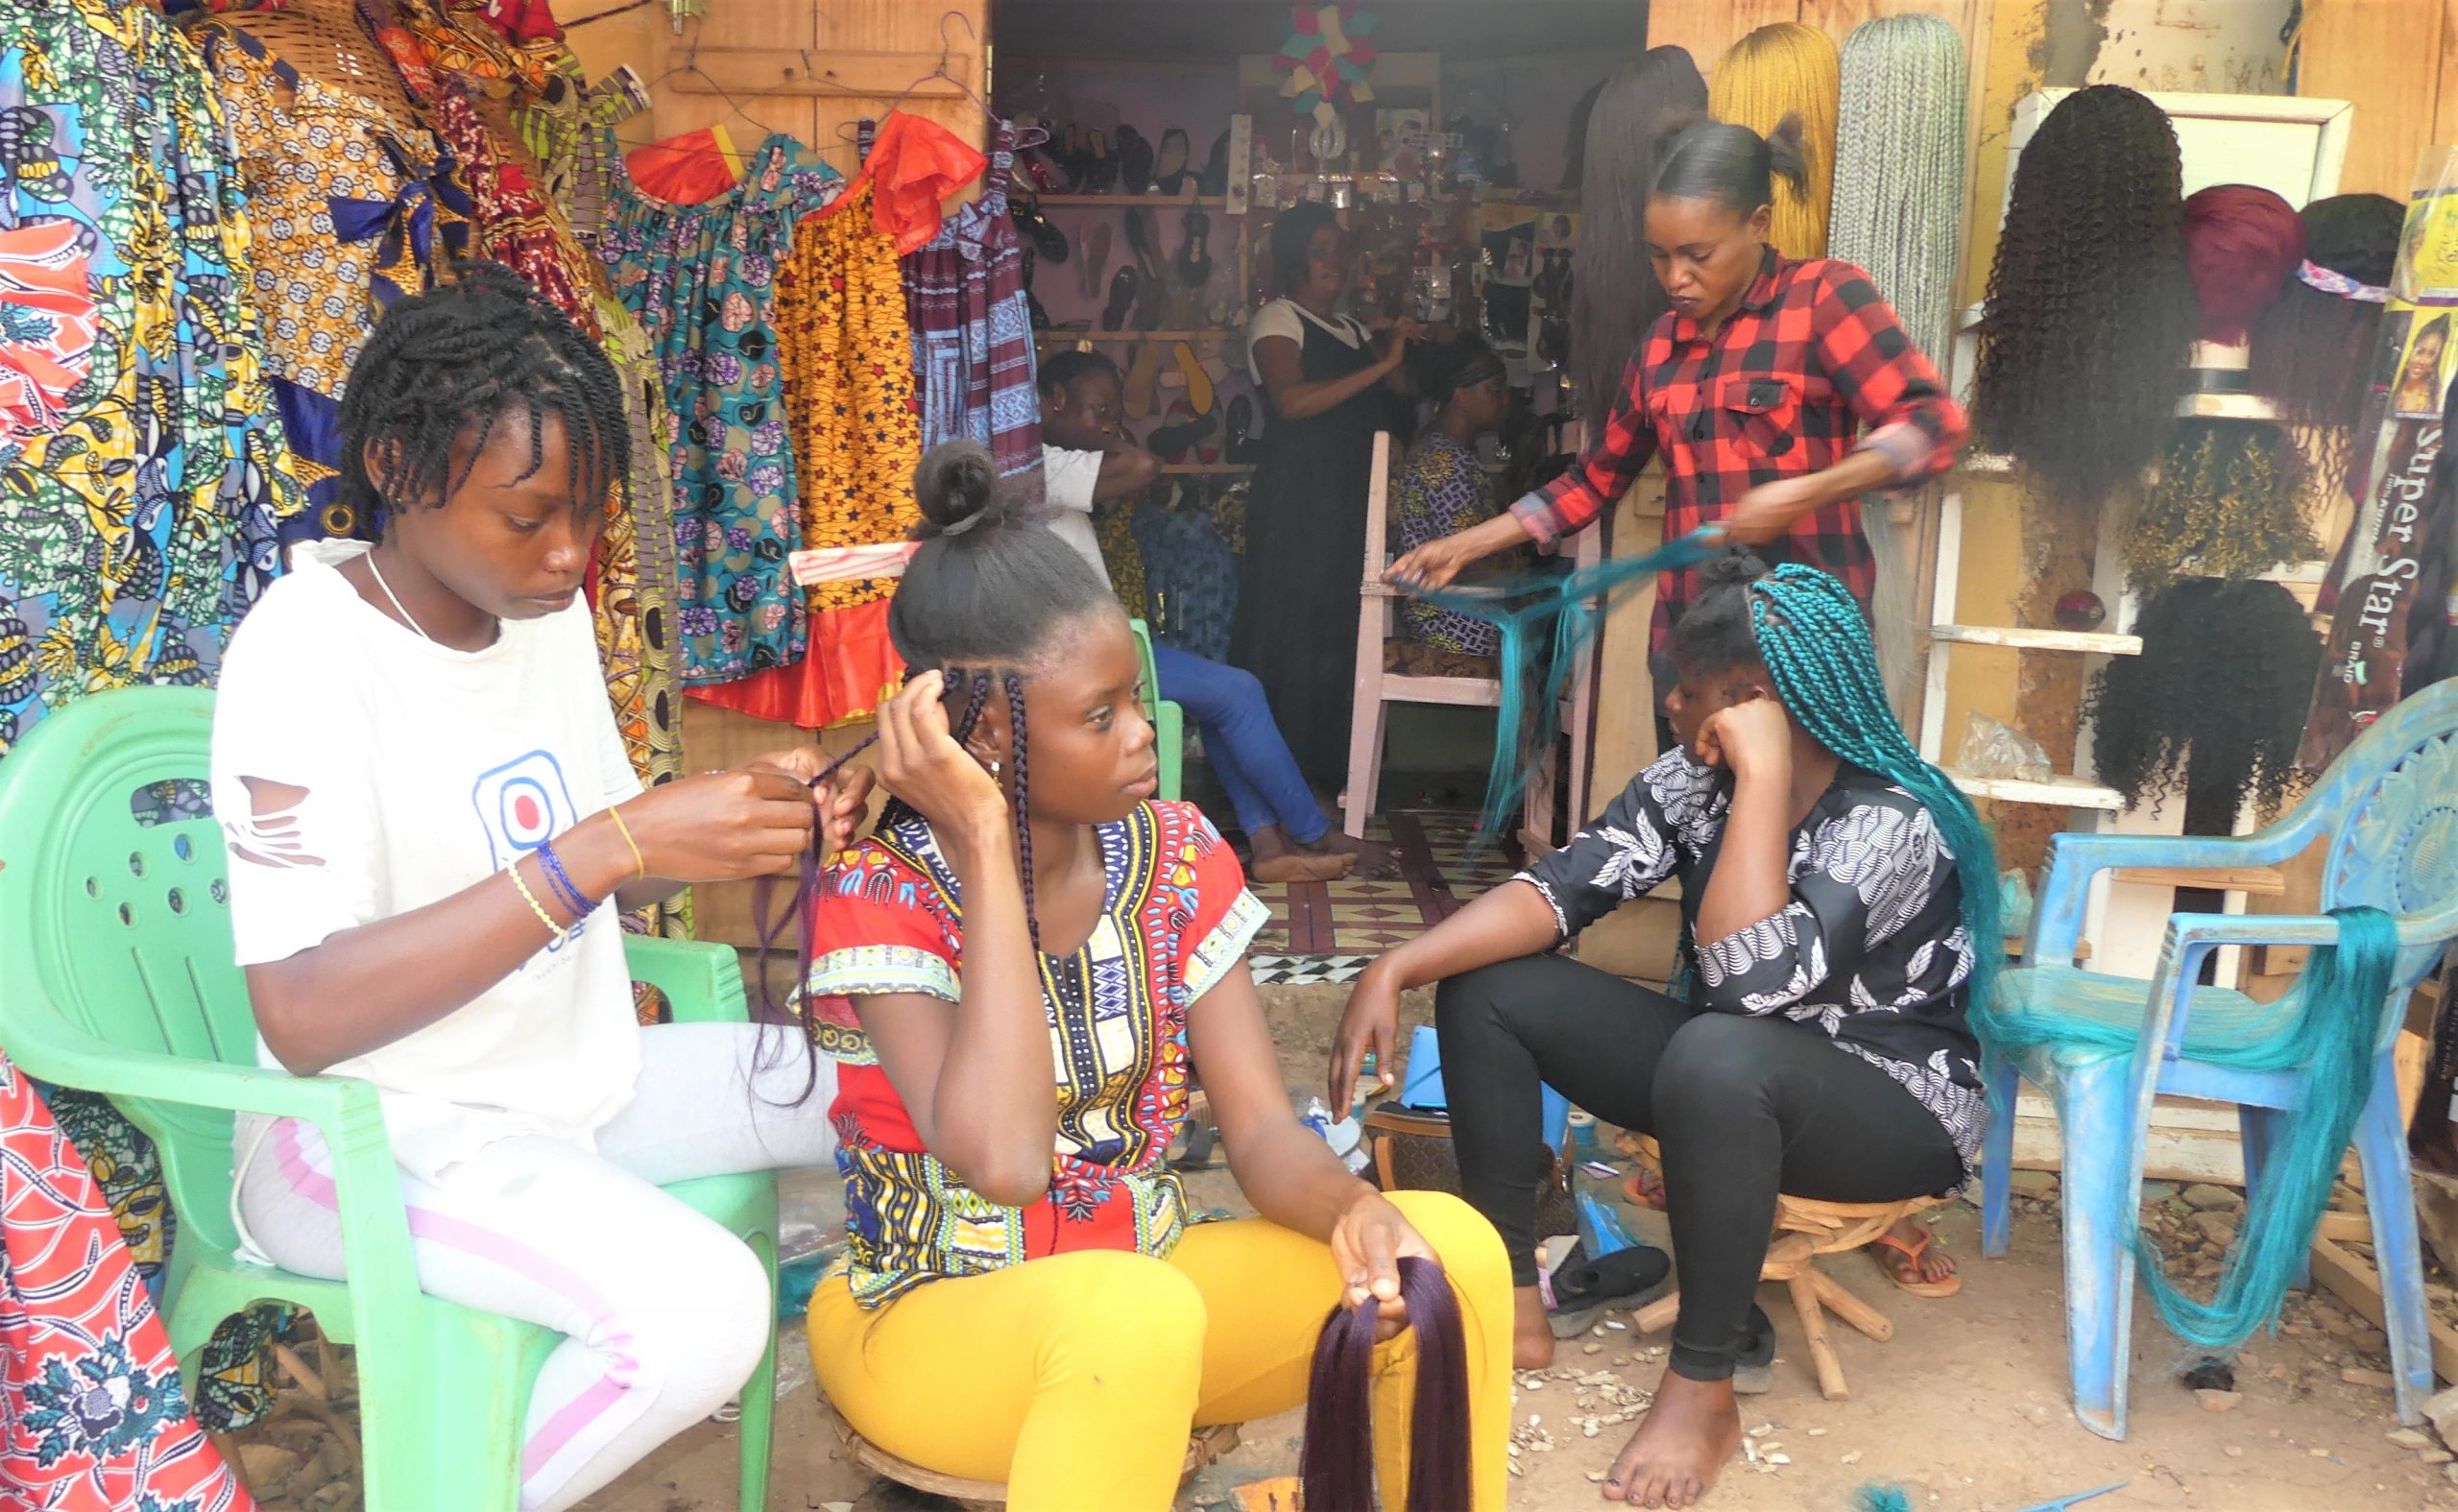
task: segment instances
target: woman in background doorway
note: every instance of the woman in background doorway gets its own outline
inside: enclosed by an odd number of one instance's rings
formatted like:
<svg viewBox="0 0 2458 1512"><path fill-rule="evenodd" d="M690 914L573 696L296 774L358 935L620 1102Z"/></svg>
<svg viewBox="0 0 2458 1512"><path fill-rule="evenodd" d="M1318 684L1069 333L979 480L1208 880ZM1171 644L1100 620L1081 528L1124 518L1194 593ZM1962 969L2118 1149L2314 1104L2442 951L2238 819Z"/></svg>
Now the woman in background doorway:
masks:
<svg viewBox="0 0 2458 1512"><path fill-rule="evenodd" d="M1269 249L1282 296L1256 312L1249 326L1249 362L1269 412L1250 495L1242 594L1233 635L1231 660L1262 680L1278 724L1309 782L1333 791L1344 776L1352 703L1352 644L1362 584L1365 510L1375 433L1402 423L1403 361L1416 323L1403 318L1379 333L1338 311L1350 268L1343 233L1330 206L1305 202L1283 212L1270 230Z"/></svg>

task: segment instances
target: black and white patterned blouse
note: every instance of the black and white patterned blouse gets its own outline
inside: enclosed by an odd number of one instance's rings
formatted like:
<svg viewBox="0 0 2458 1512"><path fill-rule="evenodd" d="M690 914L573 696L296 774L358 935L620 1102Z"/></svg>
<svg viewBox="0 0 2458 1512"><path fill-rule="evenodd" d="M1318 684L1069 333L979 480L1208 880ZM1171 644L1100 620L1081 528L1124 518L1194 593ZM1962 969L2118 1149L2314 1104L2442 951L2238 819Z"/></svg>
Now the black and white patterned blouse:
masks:
<svg viewBox="0 0 2458 1512"><path fill-rule="evenodd" d="M1847 762L1792 835L1789 873L1792 900L1784 910L1724 938L1696 943L1694 1008L1784 1019L1821 1030L1835 1045L1886 1070L1940 1120L1972 1178L1988 1115L1975 1040L1966 1020L1965 1001L1974 957L1960 917L1960 886L1952 856L1925 807L1902 788ZM1696 916L1723 837L1731 792L1728 777L1675 750L1643 770L1594 823L1518 876L1547 898L1565 940L1674 876L1681 880L1685 939L1696 941Z"/></svg>

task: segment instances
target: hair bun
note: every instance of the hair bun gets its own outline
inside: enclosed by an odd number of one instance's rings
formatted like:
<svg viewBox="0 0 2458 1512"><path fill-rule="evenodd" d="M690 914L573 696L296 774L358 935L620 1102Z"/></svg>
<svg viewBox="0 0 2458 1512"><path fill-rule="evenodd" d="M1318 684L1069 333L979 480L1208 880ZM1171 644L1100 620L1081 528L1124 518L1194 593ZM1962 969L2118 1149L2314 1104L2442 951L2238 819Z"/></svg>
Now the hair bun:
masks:
<svg viewBox="0 0 2458 1512"><path fill-rule="evenodd" d="M1703 589L1753 582L1767 575L1771 569L1765 562L1747 550L1736 549L1701 562L1696 569Z"/></svg>
<svg viewBox="0 0 2458 1512"><path fill-rule="evenodd" d="M971 439L940 443L926 453L917 467L914 481L916 500L925 520L913 531L913 539L923 540L964 534L982 521L998 522L1006 512L999 500L999 474L988 447Z"/></svg>
<svg viewBox="0 0 2458 1512"><path fill-rule="evenodd" d="M1795 192L1805 192L1809 182L1811 155L1803 118L1796 112L1787 112L1766 136L1771 176L1791 183Z"/></svg>

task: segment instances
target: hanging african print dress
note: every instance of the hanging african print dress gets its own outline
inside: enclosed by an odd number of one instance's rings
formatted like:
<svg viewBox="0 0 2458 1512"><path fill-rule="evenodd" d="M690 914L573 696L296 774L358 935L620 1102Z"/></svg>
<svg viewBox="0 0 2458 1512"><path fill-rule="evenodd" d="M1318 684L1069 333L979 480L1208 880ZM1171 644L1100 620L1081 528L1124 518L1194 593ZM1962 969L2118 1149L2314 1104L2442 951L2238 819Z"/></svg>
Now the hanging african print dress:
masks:
<svg viewBox="0 0 2458 1512"><path fill-rule="evenodd" d="M255 302L267 321L267 356L295 464L309 492L309 513L287 537L316 536L372 539L374 522L361 519L339 498L339 408L349 372L384 303L433 285L438 269L470 253L473 204L446 147L422 125L395 121L373 101L305 77L237 24L210 16L191 20L186 31L214 76L236 141L252 223Z"/></svg>
<svg viewBox="0 0 2458 1512"><path fill-rule="evenodd" d="M759 717L819 730L866 716L902 683L904 668L887 636L886 610L898 579L879 574L880 548L894 549L920 520L911 483L921 451L907 319L895 239L873 226L874 182L866 176L827 210L805 221L778 277L777 321L785 399L798 462L801 549L793 560L807 594L808 644L800 662L694 693L695 697Z"/></svg>
<svg viewBox="0 0 2458 1512"><path fill-rule="evenodd" d="M1031 496L1039 497L1042 459L1035 355L1022 266L1023 247L1005 197L1012 162L1013 128L1002 121L998 130L984 194L950 217L928 242L903 260L922 412L922 444L927 447L951 439L971 438L988 445L1002 477L1023 478Z"/></svg>
<svg viewBox="0 0 2458 1512"><path fill-rule="evenodd" d="M104 0L16 0L0 49L0 754L48 710L87 692L147 683L201 684L211 679L227 631L278 569L275 540L281 521L303 507L262 372L262 336L249 297L249 221L211 85L175 34L148 9Z"/></svg>
<svg viewBox="0 0 2458 1512"><path fill-rule="evenodd" d="M6 1506L73 1512L249 1512L254 1505L192 1415L153 1294L134 1278L129 1256L85 1163L21 1071L0 1057L0 1482Z"/></svg>
<svg viewBox="0 0 2458 1512"><path fill-rule="evenodd" d="M791 251L796 224L834 200L842 179L790 137L780 132L761 144L734 188L702 204L684 205L658 199L618 171L596 246L618 295L650 337L680 433L670 457L680 616L677 649L683 682L696 685L726 682L799 660L807 646L807 615L786 559L800 544L795 475L774 323L777 268Z"/></svg>

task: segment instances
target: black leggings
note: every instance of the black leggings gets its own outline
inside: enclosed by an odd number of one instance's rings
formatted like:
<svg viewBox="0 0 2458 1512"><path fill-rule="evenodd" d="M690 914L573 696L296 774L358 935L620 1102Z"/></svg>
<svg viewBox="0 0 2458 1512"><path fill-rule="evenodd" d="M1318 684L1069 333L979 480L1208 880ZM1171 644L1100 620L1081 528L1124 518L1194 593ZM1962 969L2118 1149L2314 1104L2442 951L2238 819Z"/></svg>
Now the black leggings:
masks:
<svg viewBox="0 0 2458 1512"><path fill-rule="evenodd" d="M1441 982L1436 1002L1443 1072L1465 1199L1496 1226L1511 1258L1515 1285L1535 1284L1534 1202L1548 1163L1540 1132L1540 1081L1603 1120L1656 1137L1681 1296L1670 1363L1680 1375L1704 1381L1728 1378L1741 1349L1780 1192L1837 1202L1888 1202L1948 1190L1963 1180L1960 1157L1940 1121L1882 1069L1827 1042L1819 1028L1783 1020L1700 1012L1573 959L1546 954L1498 964Z"/></svg>

